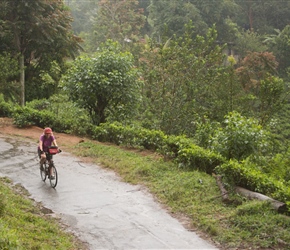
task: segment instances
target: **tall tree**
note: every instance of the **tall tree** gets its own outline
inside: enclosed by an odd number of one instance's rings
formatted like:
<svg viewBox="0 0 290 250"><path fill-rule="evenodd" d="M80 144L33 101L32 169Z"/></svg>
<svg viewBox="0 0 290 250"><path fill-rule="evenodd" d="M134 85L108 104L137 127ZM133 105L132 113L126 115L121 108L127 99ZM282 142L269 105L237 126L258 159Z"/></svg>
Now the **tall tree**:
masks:
<svg viewBox="0 0 290 250"><path fill-rule="evenodd" d="M268 45L270 49L274 53L277 58L277 60L279 63L279 73L285 77L287 74L287 70L289 70L290 64L290 25L287 25L281 32L279 29L275 30L277 34L269 35L264 41L264 43L268 44Z"/></svg>
<svg viewBox="0 0 290 250"><path fill-rule="evenodd" d="M239 6L233 1L235 0L218 0L212 1L194 0L190 0L191 3L194 4L199 11L202 17L202 18L207 25L209 27L213 27L211 26L215 25L218 32L218 36L220 40L225 40L221 37L219 37L221 33L225 33L225 29L226 27L225 22L228 18L231 19L236 16L239 9Z"/></svg>
<svg viewBox="0 0 290 250"><path fill-rule="evenodd" d="M236 69L236 72L242 85L244 90L247 94L248 98L245 98L244 112L248 114L248 115L252 115L259 119L261 124L266 124L273 115L278 111L285 100L286 94L287 93L285 84L281 78L277 77L277 70L278 64L273 54L268 52L256 52L250 53L242 60L240 67Z"/></svg>
<svg viewBox="0 0 290 250"><path fill-rule="evenodd" d="M238 5L234 1L228 0L202 1L204 0L173 0L169 1L165 0L151 0L151 3L149 7L149 15L148 19L153 31L153 35L157 38L166 32L168 36L175 34L178 36L184 34L184 25L191 21L192 21L195 28L196 34L205 35L208 28L215 25L218 32L218 39L224 41L227 31L227 27L226 20L233 17L237 12Z"/></svg>
<svg viewBox="0 0 290 250"><path fill-rule="evenodd" d="M136 0L100 0L98 10L93 20L94 29L94 33L91 44L95 44L93 49L97 49L97 47L108 39L111 39L118 42L123 46L128 42L133 41L138 41L140 38L140 34L141 30L144 26L145 22L145 17L143 14L144 10L139 8L139 2Z"/></svg>
<svg viewBox="0 0 290 250"><path fill-rule="evenodd" d="M138 73L133 64L133 56L128 52L121 52L120 46L117 42L107 41L105 44L101 45L100 50L91 57L85 56L78 57L74 62L64 77L63 81L65 89L73 100L88 111L94 123L98 125L109 120L113 121L123 121L129 118L133 114L140 99L140 83L138 79Z"/></svg>
<svg viewBox="0 0 290 250"><path fill-rule="evenodd" d="M208 26L204 21L198 8L193 4L189 1L185 0L174 0L170 1L164 0L151 0L151 3L148 8L149 10L149 14L148 21L152 28L153 32L153 36L160 40L159 38L165 33L169 37L175 34L178 35L182 35L184 32L184 25L192 21L195 27L195 30L199 33L204 33Z"/></svg>
<svg viewBox="0 0 290 250"><path fill-rule="evenodd" d="M206 36L197 36L193 40L192 27L188 27L184 35L179 37L174 37L161 44L155 44L145 47L143 56L141 59L144 71L144 102L144 110L142 120L151 119L147 125L167 132L171 134L182 134L193 135L195 128L196 116L207 116L213 119L217 119L221 120L228 111L234 98L228 97L235 94L231 90L230 85L236 83L233 81L228 81L229 72L228 68L224 65L224 56L222 52L222 48L215 43L217 35L215 28L209 30Z"/></svg>
<svg viewBox="0 0 290 250"><path fill-rule="evenodd" d="M17 84L12 80L15 76L19 74L18 69L17 60L13 59L9 54L5 53L1 54L0 55L0 69L1 67L0 76L0 92L5 96L3 96L5 100L14 100L15 96L17 96L18 92Z"/></svg>
<svg viewBox="0 0 290 250"><path fill-rule="evenodd" d="M3 29L0 36L1 42L6 42L6 49L18 55L20 71L21 96L20 101L21 105L25 105L25 68L33 64L37 65L54 60L60 61L65 57L74 57L80 48L79 44L80 40L71 33L71 24L72 20L70 15L62 1L58 0L8 0L0 0L0 20Z"/></svg>
<svg viewBox="0 0 290 250"><path fill-rule="evenodd" d="M76 0L64 0L64 1L69 8L70 8L73 19L72 27L74 31L74 33L80 35L80 33L88 33L92 32L92 26L91 17L97 12L99 0L82 1Z"/></svg>
<svg viewBox="0 0 290 250"><path fill-rule="evenodd" d="M290 21L290 2L286 0L279 1L275 0L261 0L257 1L253 0L234 0L240 7L240 12L238 12L242 14L235 16L237 17L236 22L242 27L254 31L258 32L261 34L269 33L273 33L274 29L278 29L282 30Z"/></svg>

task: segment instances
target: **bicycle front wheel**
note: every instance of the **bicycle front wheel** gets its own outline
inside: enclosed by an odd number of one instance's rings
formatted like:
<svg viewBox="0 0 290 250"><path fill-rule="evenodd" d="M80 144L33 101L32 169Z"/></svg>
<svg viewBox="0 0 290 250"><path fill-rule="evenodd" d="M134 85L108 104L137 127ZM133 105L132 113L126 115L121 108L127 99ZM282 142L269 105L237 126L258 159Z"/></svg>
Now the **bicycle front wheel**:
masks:
<svg viewBox="0 0 290 250"><path fill-rule="evenodd" d="M50 181L50 183L51 187L55 188L58 182L58 178L57 171L54 165L51 166L49 177Z"/></svg>
<svg viewBox="0 0 290 250"><path fill-rule="evenodd" d="M46 171L46 164L45 163L41 166L40 171L41 178L44 182L46 179L47 174Z"/></svg>

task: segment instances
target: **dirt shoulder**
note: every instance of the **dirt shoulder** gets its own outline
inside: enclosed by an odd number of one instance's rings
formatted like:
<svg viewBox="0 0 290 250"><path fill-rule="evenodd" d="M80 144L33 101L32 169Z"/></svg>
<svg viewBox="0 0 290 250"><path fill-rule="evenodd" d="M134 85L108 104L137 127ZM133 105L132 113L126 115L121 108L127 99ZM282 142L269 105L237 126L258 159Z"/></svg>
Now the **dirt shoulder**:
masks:
<svg viewBox="0 0 290 250"><path fill-rule="evenodd" d="M43 128L38 127L34 126L31 126L23 128L18 128L14 125L13 124L13 120L10 118L2 118L1 116L0 121L0 134L5 134L13 136L20 136L34 140L35 140L36 144L37 146L40 135L43 133ZM54 135L56 138L60 148L64 149L68 151L80 142L83 141L83 138L62 133L55 133L54 131Z"/></svg>

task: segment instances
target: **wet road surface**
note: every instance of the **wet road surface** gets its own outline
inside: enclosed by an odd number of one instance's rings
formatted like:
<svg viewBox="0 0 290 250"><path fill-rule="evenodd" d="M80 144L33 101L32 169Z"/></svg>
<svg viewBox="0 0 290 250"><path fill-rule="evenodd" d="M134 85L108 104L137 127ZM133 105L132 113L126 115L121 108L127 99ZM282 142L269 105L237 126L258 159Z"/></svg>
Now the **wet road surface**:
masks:
<svg viewBox="0 0 290 250"><path fill-rule="evenodd" d="M120 181L115 174L96 165L84 163L77 158L64 152L53 157L58 171L59 181L56 189L51 188L48 181L43 182L40 177L38 161L36 152L37 142L33 143L21 139L5 138L0 135L0 176L8 176L15 184L19 183L27 189L33 199L50 209L83 241L88 243L90 249L125 249L218 249L200 238L196 234L185 229L176 219L171 217L159 204L155 202L152 196L139 186L128 184Z"/></svg>

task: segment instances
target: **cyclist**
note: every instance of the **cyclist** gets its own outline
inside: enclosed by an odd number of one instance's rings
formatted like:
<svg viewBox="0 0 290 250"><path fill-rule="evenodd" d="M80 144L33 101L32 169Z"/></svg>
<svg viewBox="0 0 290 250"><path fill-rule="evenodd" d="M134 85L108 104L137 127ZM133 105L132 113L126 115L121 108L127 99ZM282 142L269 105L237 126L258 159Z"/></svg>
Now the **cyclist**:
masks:
<svg viewBox="0 0 290 250"><path fill-rule="evenodd" d="M40 136L38 148L38 153L40 160L40 167L42 170L43 166L43 165L46 160L46 153L48 152L48 148L51 146L57 146L57 143L55 137L53 136L52 129L48 127L47 126L44 130L43 134ZM53 176L52 177L53 179Z"/></svg>

